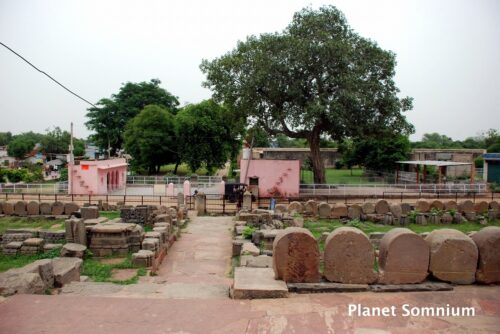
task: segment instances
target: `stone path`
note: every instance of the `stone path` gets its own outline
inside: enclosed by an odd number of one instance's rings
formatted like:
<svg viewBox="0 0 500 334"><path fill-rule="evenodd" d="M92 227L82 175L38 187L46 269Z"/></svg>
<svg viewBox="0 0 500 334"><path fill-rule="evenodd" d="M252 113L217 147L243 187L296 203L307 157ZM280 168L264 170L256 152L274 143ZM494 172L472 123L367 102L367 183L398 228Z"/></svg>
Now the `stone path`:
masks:
<svg viewBox="0 0 500 334"><path fill-rule="evenodd" d="M159 269L157 277L142 277L138 284L121 286L109 283L73 283L64 287L62 291L62 295L74 295L143 298L204 299L215 298L227 299L232 280L229 276L231 256L233 222L232 217L193 217L186 229L182 230L181 238L173 244Z"/></svg>

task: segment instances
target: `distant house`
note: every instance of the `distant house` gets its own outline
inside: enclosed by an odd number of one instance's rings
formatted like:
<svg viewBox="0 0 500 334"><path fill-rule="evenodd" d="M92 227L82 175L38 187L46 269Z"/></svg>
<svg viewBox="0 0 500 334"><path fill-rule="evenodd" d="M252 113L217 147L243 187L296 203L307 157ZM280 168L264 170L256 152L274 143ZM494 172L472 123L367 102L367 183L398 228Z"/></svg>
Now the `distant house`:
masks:
<svg viewBox="0 0 500 334"><path fill-rule="evenodd" d="M89 159L94 160L98 158L98 154L99 150L98 147L92 144L86 144L85 147L85 152L84 156L88 158Z"/></svg>
<svg viewBox="0 0 500 334"><path fill-rule="evenodd" d="M0 166L4 167L13 168L16 166L16 159L13 157L11 157L8 155L7 146L0 146Z"/></svg>
<svg viewBox="0 0 500 334"><path fill-rule="evenodd" d="M487 153L483 155L484 161L484 171L483 176L484 180L490 183L500 183L500 153Z"/></svg>

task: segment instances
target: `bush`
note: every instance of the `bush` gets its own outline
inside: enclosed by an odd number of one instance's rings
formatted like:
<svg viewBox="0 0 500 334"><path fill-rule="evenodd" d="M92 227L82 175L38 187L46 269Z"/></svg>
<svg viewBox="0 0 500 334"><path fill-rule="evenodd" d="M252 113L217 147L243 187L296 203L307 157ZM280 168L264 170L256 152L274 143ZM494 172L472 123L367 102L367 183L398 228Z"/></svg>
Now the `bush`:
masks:
<svg viewBox="0 0 500 334"><path fill-rule="evenodd" d="M242 234L245 239L250 239L252 238L252 234L256 231L256 228L248 226L246 226Z"/></svg>
<svg viewBox="0 0 500 334"><path fill-rule="evenodd" d="M342 169L344 167L344 163L341 161L339 160L335 162L335 169Z"/></svg>

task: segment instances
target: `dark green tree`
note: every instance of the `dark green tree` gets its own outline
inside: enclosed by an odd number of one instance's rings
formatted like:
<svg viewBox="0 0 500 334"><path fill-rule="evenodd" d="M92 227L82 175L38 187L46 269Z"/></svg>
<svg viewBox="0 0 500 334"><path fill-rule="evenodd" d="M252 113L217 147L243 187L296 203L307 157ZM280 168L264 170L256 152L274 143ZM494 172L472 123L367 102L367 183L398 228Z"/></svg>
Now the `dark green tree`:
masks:
<svg viewBox="0 0 500 334"><path fill-rule="evenodd" d="M372 138L355 140L352 145L349 162L353 165L361 165L366 168L378 171L394 171L396 166L396 161L407 160L411 151L411 146L408 137L402 135L393 137L389 136L383 136L379 139L370 139Z"/></svg>
<svg viewBox="0 0 500 334"><path fill-rule="evenodd" d="M442 135L438 133L425 133L423 136L421 141L413 144L415 148L443 149L454 148L462 148L461 142L456 142L451 138L445 135Z"/></svg>
<svg viewBox="0 0 500 334"><path fill-rule="evenodd" d="M112 155L122 148L123 140L123 134L126 124L143 110L145 106L153 104L162 107L172 114L176 114L179 103L177 98L164 89L160 87L161 80L153 79L149 82L133 83L129 82L123 85L117 94L113 94L109 99L105 98L100 100L97 104L97 108L92 107L88 109L87 116L89 120L86 123L87 128L95 132L91 139L100 149L107 150L110 146Z"/></svg>
<svg viewBox="0 0 500 334"><path fill-rule="evenodd" d="M306 139L310 148L315 183L325 183L324 166L320 156L320 143L322 136L329 135L332 140L339 141L346 137L376 136L382 133L407 134L414 130L401 113L412 108L412 98L400 99L397 95L399 91L393 80L396 62L394 53L384 50L371 40L361 37L350 28L343 14L332 5L315 10L307 8L295 14L291 23L283 32L249 37L243 42L239 42L234 50L212 61L203 60L201 68L208 78L204 85L213 90L215 100L225 102L255 121L271 135L284 134L289 137Z"/></svg>
<svg viewBox="0 0 500 334"><path fill-rule="evenodd" d="M5 146L9 144L12 139L12 133L10 132L0 132L0 146Z"/></svg>
<svg viewBox="0 0 500 334"><path fill-rule="evenodd" d="M41 135L36 134L32 132L27 132L29 133L24 133L13 137L8 146L8 155L19 159L24 159L27 154L31 152L42 137Z"/></svg>
<svg viewBox="0 0 500 334"><path fill-rule="evenodd" d="M138 169L146 169L150 174L159 172L162 165L178 161L175 133L175 120L173 115L163 107L155 105L150 105L145 107L142 111L127 124L124 136L126 150L133 158L131 162L133 168Z"/></svg>
<svg viewBox="0 0 500 334"><path fill-rule="evenodd" d="M257 126L252 126L254 127L249 128L246 133L245 139L248 144L251 144L253 139L253 147L269 147L271 143L269 135L266 131L261 128Z"/></svg>
<svg viewBox="0 0 500 334"><path fill-rule="evenodd" d="M191 170L196 170L204 165L210 173L215 168L220 168L228 161L235 157L241 147L241 141L240 137L244 132L244 123L229 110L211 100L207 100L197 104L186 105L177 115L176 119L180 157L182 161L188 164Z"/></svg>

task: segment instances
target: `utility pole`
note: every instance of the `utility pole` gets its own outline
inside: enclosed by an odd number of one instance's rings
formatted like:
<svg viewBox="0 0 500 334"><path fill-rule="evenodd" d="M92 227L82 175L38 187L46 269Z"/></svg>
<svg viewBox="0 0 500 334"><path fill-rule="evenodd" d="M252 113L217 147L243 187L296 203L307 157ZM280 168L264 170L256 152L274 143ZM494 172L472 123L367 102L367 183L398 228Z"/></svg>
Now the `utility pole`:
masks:
<svg viewBox="0 0 500 334"><path fill-rule="evenodd" d="M73 194L73 182L72 178L73 176L74 160L74 156L73 152L74 148L73 143L73 122L71 122L70 127L70 141L68 159L67 157L68 165L68 190L69 194Z"/></svg>

